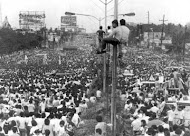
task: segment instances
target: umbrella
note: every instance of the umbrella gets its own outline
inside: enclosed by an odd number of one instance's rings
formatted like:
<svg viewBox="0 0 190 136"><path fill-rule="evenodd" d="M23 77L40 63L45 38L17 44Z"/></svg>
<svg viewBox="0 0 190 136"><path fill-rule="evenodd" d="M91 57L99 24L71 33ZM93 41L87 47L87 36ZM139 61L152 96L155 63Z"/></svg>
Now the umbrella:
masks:
<svg viewBox="0 0 190 136"><path fill-rule="evenodd" d="M148 122L147 126L150 127L153 125L157 125L156 126L164 124L164 122L160 120L156 119L154 120L152 120Z"/></svg>

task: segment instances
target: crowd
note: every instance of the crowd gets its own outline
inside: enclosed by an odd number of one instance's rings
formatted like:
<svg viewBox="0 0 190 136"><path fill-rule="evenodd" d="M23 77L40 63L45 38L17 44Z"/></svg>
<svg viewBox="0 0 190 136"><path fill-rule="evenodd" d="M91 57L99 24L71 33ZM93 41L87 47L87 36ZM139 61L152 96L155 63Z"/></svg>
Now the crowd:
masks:
<svg viewBox="0 0 190 136"><path fill-rule="evenodd" d="M58 64L58 54L54 51L45 51L48 55L48 65L32 63L37 57L33 55L27 59L29 59L28 64L24 64L20 65L16 64L14 69L5 70L1 75L0 90L0 135L15 136L19 135L22 136L38 135L53 136L74 136L74 131L79 125L81 121L80 115L85 113L88 107L87 102L95 103L96 99L95 95L89 93L90 84L95 77L97 77L97 69L98 65L96 62L97 57L93 55L86 49L85 50L71 51L66 51L66 55L62 57L62 60L61 64Z"/></svg>
<svg viewBox="0 0 190 136"><path fill-rule="evenodd" d="M13 136L72 136L77 135L76 130L84 123L81 116L85 114L88 110L89 103L97 105L101 103L104 98L101 91L101 72L98 70L103 68L99 62L99 56L87 49L91 46L86 46L83 50L71 51L65 51L66 55L60 56L55 50L38 50L26 52L20 56L28 55L28 63L19 64L15 63L10 67L0 74L0 135ZM187 120L189 110L188 103L190 99L188 91L190 86L190 79L187 70L176 68L170 68L166 69L170 60L166 55L157 55L147 49L140 50L135 48L128 47L127 51L122 57L125 69L122 69L118 78L118 90L119 102L123 103L121 113L117 113L117 126L121 125L118 132L123 136L130 136L134 135L145 136L182 136L189 132L189 124ZM97 121L94 132L95 136L107 136L107 127L110 126L108 122L105 122L104 118L101 114L96 117ZM44 60L36 56L38 54L47 54L47 63L43 64ZM0 62L2 62L9 57L2 57ZM11 58L15 58L15 55L9 58L11 63ZM61 62L57 61L61 58Z"/></svg>
<svg viewBox="0 0 190 136"><path fill-rule="evenodd" d="M166 67L169 62L165 62L165 60L170 61L168 58L157 57L157 60L154 60L153 55L147 56L145 52L143 56L140 51L133 54L127 53L126 60L128 67L124 74L126 76L122 77L125 81L123 87L121 87L125 89L121 89L120 98L124 103L124 108L120 116L120 120L122 128L121 132L125 135L155 136L178 136L189 135L189 105L190 99L188 91L189 91L189 75L186 69L181 68L177 67ZM158 62L160 66L158 68ZM131 128L134 131L130 131ZM157 64L152 63L156 62Z"/></svg>

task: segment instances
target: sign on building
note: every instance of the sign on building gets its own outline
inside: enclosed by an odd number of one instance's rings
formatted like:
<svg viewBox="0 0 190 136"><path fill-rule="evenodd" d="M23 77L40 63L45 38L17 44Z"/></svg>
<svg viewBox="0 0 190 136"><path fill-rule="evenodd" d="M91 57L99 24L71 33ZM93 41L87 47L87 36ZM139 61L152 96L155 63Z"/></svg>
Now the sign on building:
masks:
<svg viewBox="0 0 190 136"><path fill-rule="evenodd" d="M77 20L76 16L62 16L61 19L61 29L65 31L76 31L77 29Z"/></svg>
<svg viewBox="0 0 190 136"><path fill-rule="evenodd" d="M41 29L41 28L45 27L45 12L43 11L21 11L19 15L19 21L20 29L32 30L36 31Z"/></svg>

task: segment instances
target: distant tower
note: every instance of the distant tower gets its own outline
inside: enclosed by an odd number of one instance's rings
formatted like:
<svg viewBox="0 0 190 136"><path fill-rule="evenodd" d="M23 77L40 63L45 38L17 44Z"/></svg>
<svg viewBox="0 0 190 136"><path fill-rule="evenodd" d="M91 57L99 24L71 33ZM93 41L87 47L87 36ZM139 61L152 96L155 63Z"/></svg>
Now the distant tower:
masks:
<svg viewBox="0 0 190 136"><path fill-rule="evenodd" d="M11 29L11 25L9 24L7 16L6 15L5 19L2 24L2 28L6 28Z"/></svg>

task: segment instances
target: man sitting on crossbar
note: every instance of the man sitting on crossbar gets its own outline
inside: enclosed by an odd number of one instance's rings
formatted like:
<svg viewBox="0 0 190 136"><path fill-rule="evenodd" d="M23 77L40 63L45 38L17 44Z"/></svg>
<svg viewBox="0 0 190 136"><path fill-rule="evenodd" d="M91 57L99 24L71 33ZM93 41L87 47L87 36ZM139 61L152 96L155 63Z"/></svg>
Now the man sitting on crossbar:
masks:
<svg viewBox="0 0 190 136"><path fill-rule="evenodd" d="M119 53L118 58L122 58L122 44L126 45L128 41L129 33L130 31L126 25L126 23L124 19L121 19L120 22L120 26L118 26L118 22L117 20L113 20L112 23L113 30L111 34L106 38L105 37L99 45L99 49L98 47L97 54L107 53L106 52L106 44L108 43L114 45L112 46L117 46L118 44L119 49Z"/></svg>

